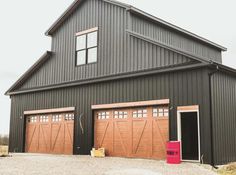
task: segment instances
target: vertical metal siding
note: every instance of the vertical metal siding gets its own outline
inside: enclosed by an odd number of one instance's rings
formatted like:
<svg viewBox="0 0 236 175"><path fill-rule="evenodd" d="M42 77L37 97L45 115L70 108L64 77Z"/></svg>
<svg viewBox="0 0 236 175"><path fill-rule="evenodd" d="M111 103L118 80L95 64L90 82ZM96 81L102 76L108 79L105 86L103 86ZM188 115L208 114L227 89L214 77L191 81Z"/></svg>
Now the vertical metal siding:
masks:
<svg viewBox="0 0 236 175"><path fill-rule="evenodd" d="M195 61L182 55L169 50L147 42L137 38L131 36L130 39L131 45L130 49L131 55L129 59L131 59L130 65L131 64L132 65L129 70L130 71L134 71L151 69L155 68L162 67L179 64L184 63L193 63L197 61Z"/></svg>
<svg viewBox="0 0 236 175"><path fill-rule="evenodd" d="M127 13L124 8L101 1L95 0L87 0L81 4L78 9L74 12L54 34L52 37L52 51L55 53L52 59L48 62L27 81L21 88L24 89L41 86L56 84L69 81L77 80L118 73L127 71L129 69L124 66L127 63L126 48L127 43L125 30L127 25ZM75 33L84 30L95 27L95 26L99 26L98 55L98 62L95 64L91 64L75 67Z"/></svg>
<svg viewBox="0 0 236 175"><path fill-rule="evenodd" d="M126 29L133 30L149 35L154 38L158 38L170 44L172 42L178 45L180 39L171 37L169 36L174 35L172 32L157 26L151 23L143 21L132 15L123 8L112 4L97 0L87 0L80 5L77 9L52 36L52 52L54 52L53 56L20 87L21 90L30 88L50 85L72 81L114 74L141 70L188 62L192 60L179 54L174 53L165 49L144 41L133 37L126 33ZM94 27L99 26L98 47L98 63L75 67L75 46L76 42L75 33Z"/></svg>
<svg viewBox="0 0 236 175"><path fill-rule="evenodd" d="M214 148L214 152L216 164L222 164L236 161L236 134L235 130L236 124L236 105L235 107L236 101L236 77L232 75L223 72L219 72L214 74L212 78L212 82L213 112L213 127L214 133L213 131Z"/></svg>
<svg viewBox="0 0 236 175"><path fill-rule="evenodd" d="M177 132L176 110L177 106L200 104L201 140L201 152L204 156L204 162L210 162L209 115L209 95L207 89L208 85L207 72L203 69L198 69L196 70L186 71L161 74L136 78L125 79L75 87L25 94L12 96L12 109L11 122L10 141L11 145L9 150L13 152L16 147L21 153L23 150L23 131L24 129L23 122L20 118L25 110L33 110L49 108L55 108L72 106L76 106L75 136L74 153L78 154L88 154L93 144L93 122L91 106L93 104L98 104L124 102L128 102L146 100L162 99L169 98L171 102L170 106L172 107L170 118L170 138L174 140L177 138ZM78 116L83 113L85 116L82 121L85 133L82 135L78 122ZM77 147L81 147L78 151Z"/></svg>
<svg viewBox="0 0 236 175"><path fill-rule="evenodd" d="M203 57L207 60L213 60L221 63L222 61L221 51L209 46L201 42L192 39L174 31L170 29L162 27L162 26L152 22L152 21L142 18L136 15L132 15L132 31L136 32L143 35L154 39L169 46L171 46L179 49L180 50L190 53L198 57L198 56Z"/></svg>

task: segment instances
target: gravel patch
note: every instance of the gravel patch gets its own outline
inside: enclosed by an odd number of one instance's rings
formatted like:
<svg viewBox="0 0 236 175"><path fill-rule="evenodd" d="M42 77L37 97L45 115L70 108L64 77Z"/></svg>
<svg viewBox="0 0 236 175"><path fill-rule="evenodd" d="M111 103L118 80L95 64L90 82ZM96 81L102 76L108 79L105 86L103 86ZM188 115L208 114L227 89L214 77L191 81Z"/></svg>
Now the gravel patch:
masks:
<svg viewBox="0 0 236 175"><path fill-rule="evenodd" d="M68 156L54 155L32 154L12 154L12 157L0 158L0 175L174 175L216 175L209 166L191 163L183 163L179 165L171 165L167 164L163 161L140 159L114 158L109 157L103 158L93 158L89 156Z"/></svg>

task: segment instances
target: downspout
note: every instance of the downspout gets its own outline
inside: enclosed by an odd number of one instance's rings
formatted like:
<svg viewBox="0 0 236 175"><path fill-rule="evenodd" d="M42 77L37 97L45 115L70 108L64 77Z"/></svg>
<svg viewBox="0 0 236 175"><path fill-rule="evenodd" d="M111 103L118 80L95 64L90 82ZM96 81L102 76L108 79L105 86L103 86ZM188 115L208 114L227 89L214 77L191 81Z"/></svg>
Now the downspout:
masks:
<svg viewBox="0 0 236 175"><path fill-rule="evenodd" d="M209 78L209 87L210 103L210 128L211 132L210 130L211 134L211 166L216 169L217 169L219 168L215 166L214 148L213 137L214 132L213 129L213 119L212 104L212 83L211 85L212 76L219 71L219 67L217 66L216 65L216 70L213 71L208 74Z"/></svg>

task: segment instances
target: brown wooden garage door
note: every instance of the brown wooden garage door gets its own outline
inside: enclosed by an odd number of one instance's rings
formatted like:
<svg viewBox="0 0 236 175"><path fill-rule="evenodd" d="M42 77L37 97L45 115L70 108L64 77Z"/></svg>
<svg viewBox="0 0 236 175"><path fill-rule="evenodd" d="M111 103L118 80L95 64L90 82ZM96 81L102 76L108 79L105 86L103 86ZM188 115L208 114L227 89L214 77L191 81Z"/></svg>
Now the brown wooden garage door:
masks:
<svg viewBox="0 0 236 175"><path fill-rule="evenodd" d="M39 153L62 154L73 154L73 142L74 114L72 113L61 113L59 114L53 114L37 115L33 115L27 116L26 121L26 136L25 151L31 153Z"/></svg>
<svg viewBox="0 0 236 175"><path fill-rule="evenodd" d="M102 147L106 148L106 156L132 157L143 158L166 159L166 143L169 138L169 132L168 130L169 126L168 121L169 113L168 106L158 106L156 107L130 108L106 110L100 110L95 112L95 147L97 148Z"/></svg>

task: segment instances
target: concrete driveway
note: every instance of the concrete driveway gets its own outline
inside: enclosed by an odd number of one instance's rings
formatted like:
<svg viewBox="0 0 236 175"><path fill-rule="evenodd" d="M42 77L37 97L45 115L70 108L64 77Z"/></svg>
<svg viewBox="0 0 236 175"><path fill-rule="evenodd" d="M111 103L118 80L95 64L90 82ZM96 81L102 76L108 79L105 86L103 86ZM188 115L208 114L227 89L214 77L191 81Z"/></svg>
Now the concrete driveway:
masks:
<svg viewBox="0 0 236 175"><path fill-rule="evenodd" d="M0 175L216 175L216 173L212 172L210 167L191 163L183 163L180 165L169 165L162 161L139 159L113 158L108 157L106 158L92 158L89 156L60 156L54 155L32 154L12 154L12 157L0 158Z"/></svg>

